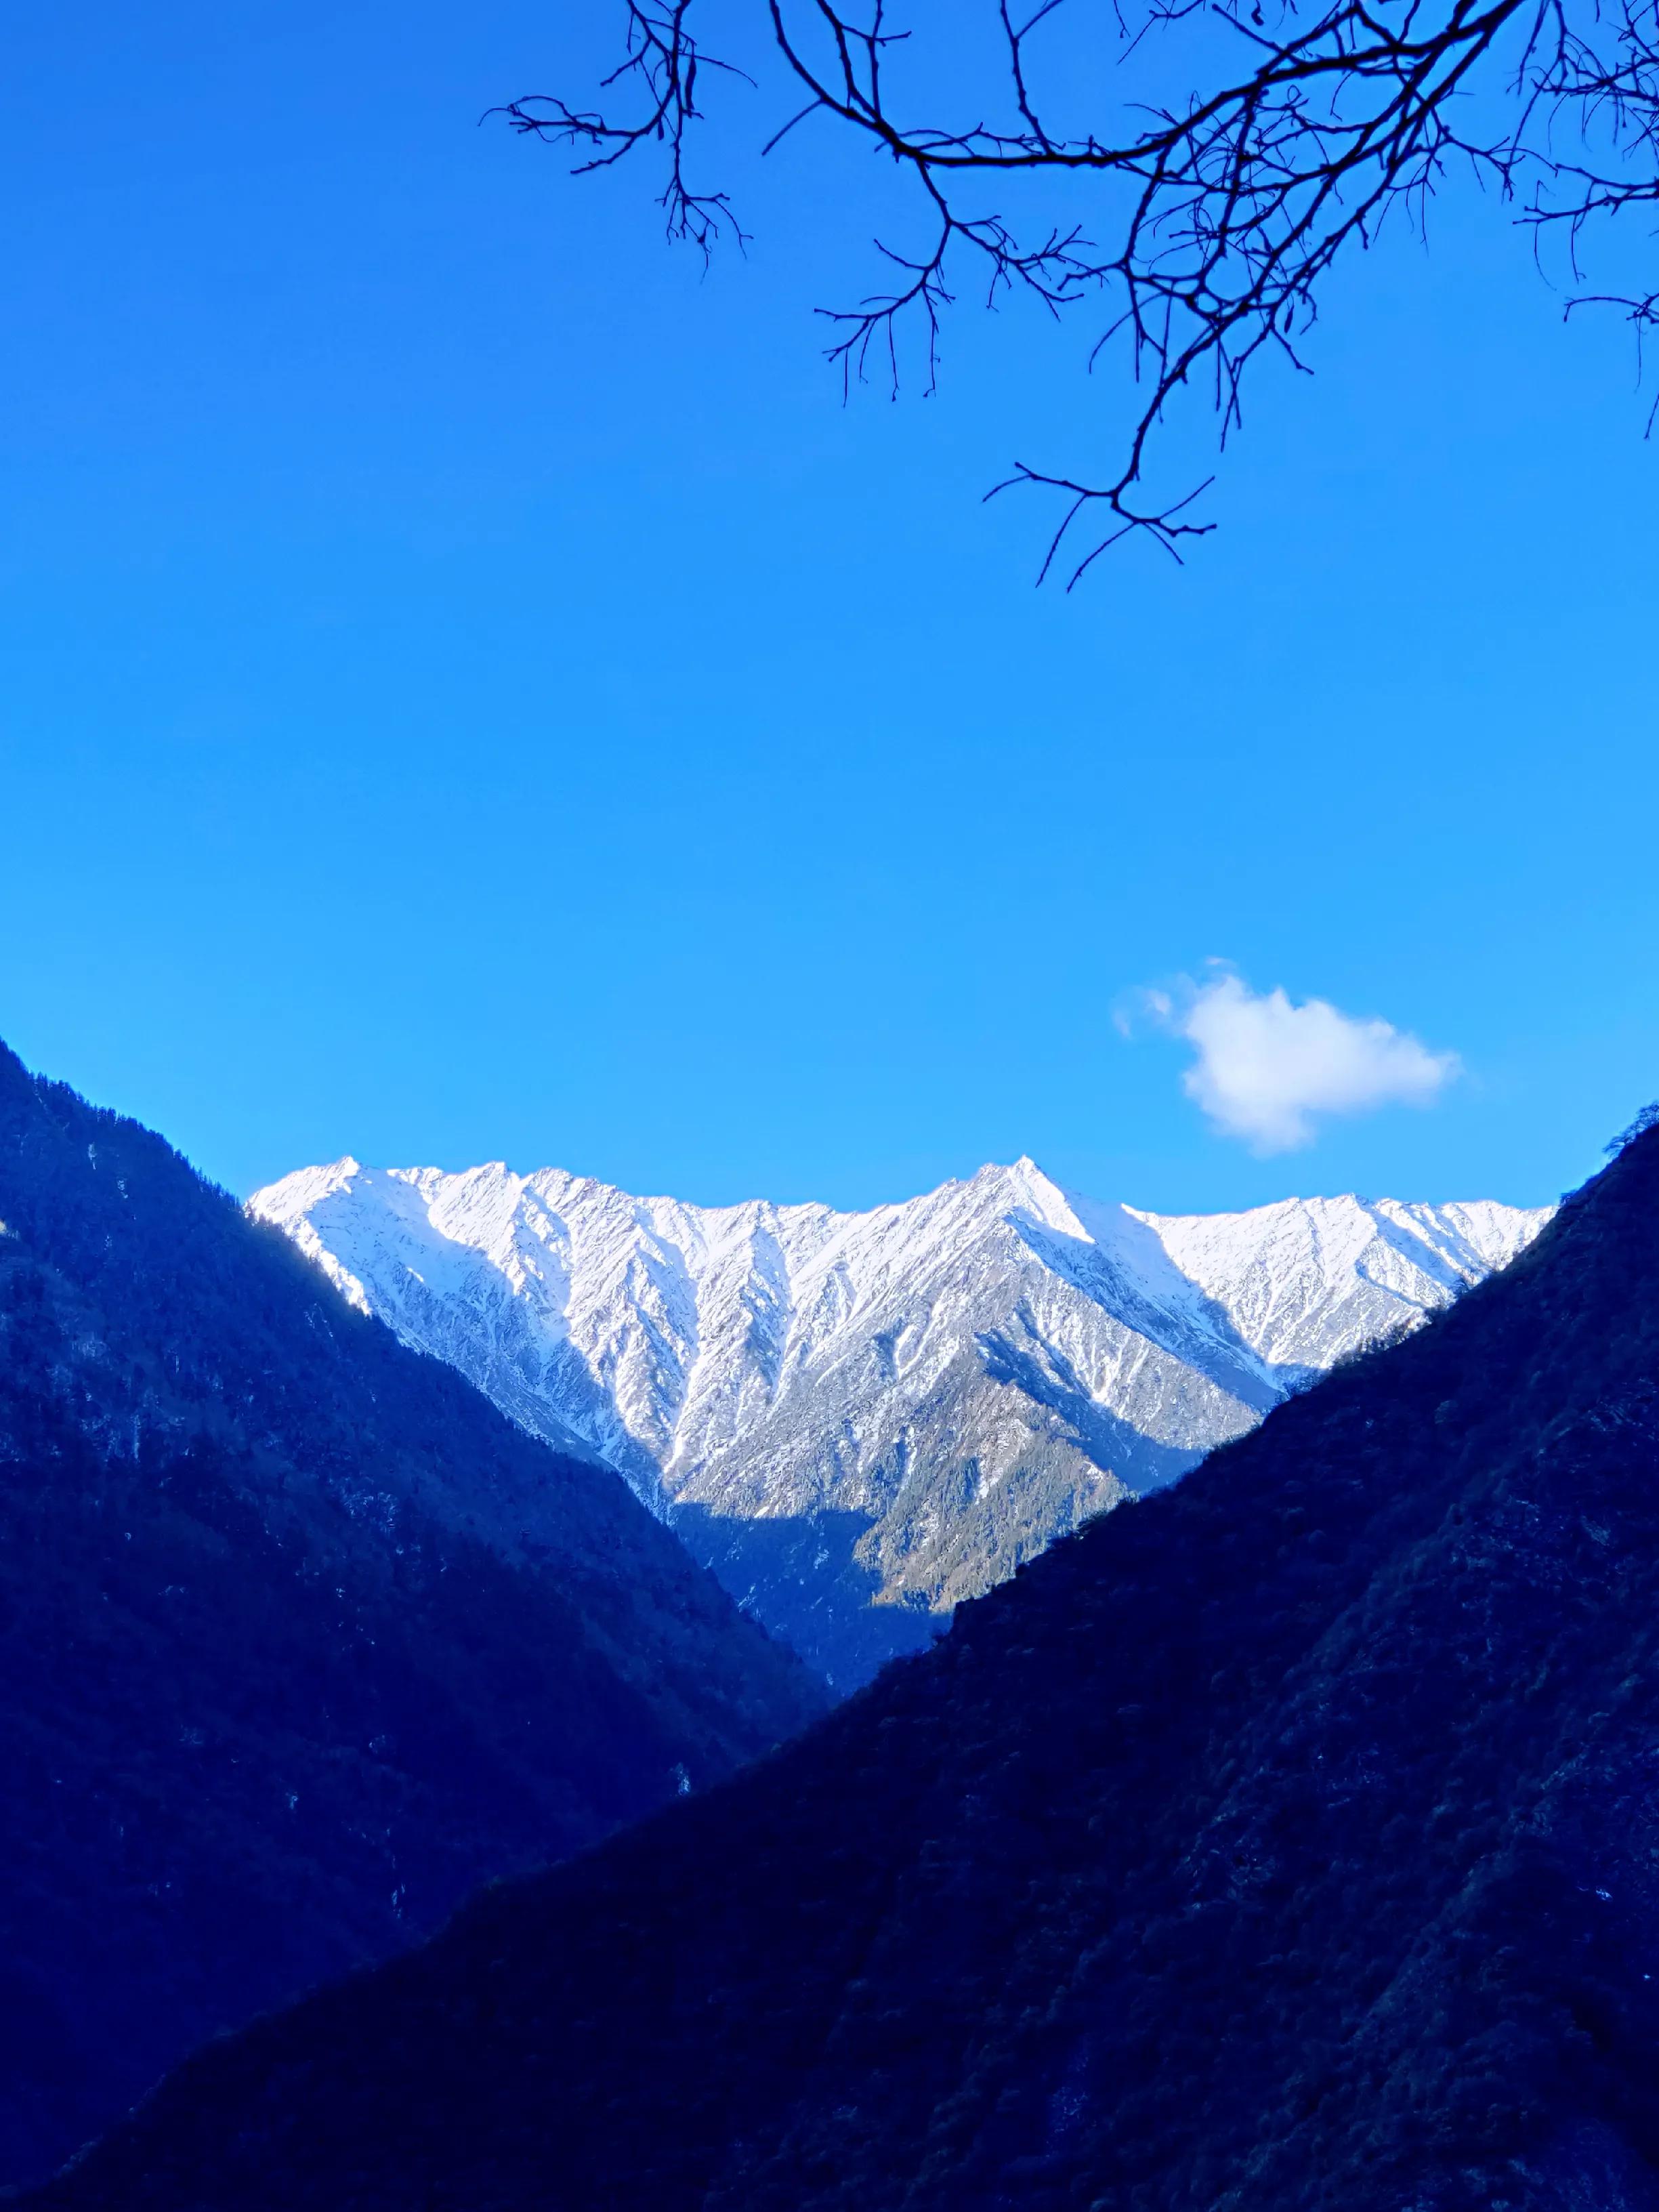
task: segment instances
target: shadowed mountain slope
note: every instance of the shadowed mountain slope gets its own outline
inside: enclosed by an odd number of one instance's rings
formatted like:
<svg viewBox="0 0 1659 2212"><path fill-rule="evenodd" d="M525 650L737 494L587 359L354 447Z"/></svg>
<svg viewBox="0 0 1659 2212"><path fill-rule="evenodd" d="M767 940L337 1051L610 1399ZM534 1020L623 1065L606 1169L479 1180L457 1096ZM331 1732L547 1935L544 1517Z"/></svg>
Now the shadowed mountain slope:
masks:
<svg viewBox="0 0 1659 2212"><path fill-rule="evenodd" d="M1638 1138L1513 1266L1401 1346L1340 1370L1176 1486L1097 1521L957 1614L951 1632L763 1765L553 1874L483 1894L431 1945L198 2057L132 2121L33 2203L45 2208L460 2212L1656 2212L1659 2191L1659 1133Z"/></svg>
<svg viewBox="0 0 1659 2212"><path fill-rule="evenodd" d="M0 2180L47 2172L203 2039L431 1930L482 1878L547 1863L765 1750L823 1707L816 1685L732 1605L609 1470L559 1458L515 1428L458 1376L345 1308L286 1239L255 1225L152 1133L31 1076L0 1047Z"/></svg>

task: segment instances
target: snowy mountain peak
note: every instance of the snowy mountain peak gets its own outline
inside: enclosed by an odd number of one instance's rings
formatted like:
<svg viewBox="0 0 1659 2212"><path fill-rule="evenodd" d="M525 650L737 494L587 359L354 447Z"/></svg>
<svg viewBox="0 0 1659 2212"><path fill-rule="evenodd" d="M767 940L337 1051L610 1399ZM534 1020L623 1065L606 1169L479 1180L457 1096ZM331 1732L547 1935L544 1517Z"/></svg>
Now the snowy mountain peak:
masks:
<svg viewBox="0 0 1659 2212"><path fill-rule="evenodd" d="M366 1168L352 1158L292 1174L249 1202L320 1262L343 1294L422 1350L451 1361L534 1433L610 1462L759 1614L843 1684L928 1632L927 1617L995 1580L1085 1515L1176 1476L1346 1351L1439 1306L1520 1249L1547 1216L1486 1202L1438 1207L1355 1198L1292 1200L1232 1215L1162 1216L1066 1191L1027 1157L857 1213L756 1200L718 1208L633 1194L551 1167L519 1176L498 1161L465 1171Z"/></svg>

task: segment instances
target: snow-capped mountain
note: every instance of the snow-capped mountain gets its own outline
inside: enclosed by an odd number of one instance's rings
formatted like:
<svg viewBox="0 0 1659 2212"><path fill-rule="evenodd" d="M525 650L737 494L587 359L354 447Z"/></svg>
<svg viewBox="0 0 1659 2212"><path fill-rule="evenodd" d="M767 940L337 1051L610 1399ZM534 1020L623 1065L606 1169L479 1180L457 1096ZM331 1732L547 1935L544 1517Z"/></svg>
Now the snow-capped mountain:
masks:
<svg viewBox="0 0 1659 2212"><path fill-rule="evenodd" d="M1435 1206L1356 1199L1292 1200L1237 1215L1162 1217L1064 1192L1027 1158L861 1214L760 1201L717 1209L633 1195L559 1170L371 1169L349 1159L292 1174L249 1201L319 1261L344 1295L418 1348L453 1363L521 1425L568 1450L574 1438L617 1468L748 1607L844 1689L931 1634L954 1602L985 1589L1088 1515L1177 1476L1342 1354L1444 1304L1524 1247L1548 1215L1488 1202Z"/></svg>

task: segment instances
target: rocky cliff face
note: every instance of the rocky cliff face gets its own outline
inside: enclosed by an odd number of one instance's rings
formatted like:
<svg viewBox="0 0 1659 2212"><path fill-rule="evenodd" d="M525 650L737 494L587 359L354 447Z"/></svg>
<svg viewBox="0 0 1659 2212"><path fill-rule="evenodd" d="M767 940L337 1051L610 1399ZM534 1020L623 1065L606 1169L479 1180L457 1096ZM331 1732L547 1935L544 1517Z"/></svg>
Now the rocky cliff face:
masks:
<svg viewBox="0 0 1659 2212"><path fill-rule="evenodd" d="M405 1341L456 1366L532 1432L612 1463L742 1602L844 1689L895 1653L927 1642L957 1601L982 1591L1095 1512L1170 1480L1340 1357L1437 1309L1523 1247L1548 1216L1485 1202L1443 1207L1346 1199L1296 1200L1231 1216L1161 1217L1065 1192L1027 1159L865 1214L760 1202L719 1210L639 1197L558 1171L370 1170L351 1160L293 1174L250 1201L320 1262L350 1302L386 1321Z"/></svg>

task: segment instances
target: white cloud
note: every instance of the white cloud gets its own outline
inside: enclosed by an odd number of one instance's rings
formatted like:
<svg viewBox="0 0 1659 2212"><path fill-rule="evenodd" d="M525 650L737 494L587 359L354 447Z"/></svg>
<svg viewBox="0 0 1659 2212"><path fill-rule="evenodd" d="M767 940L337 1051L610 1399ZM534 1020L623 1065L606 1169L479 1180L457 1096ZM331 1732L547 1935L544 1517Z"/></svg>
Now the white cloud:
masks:
<svg viewBox="0 0 1659 2212"><path fill-rule="evenodd" d="M1316 1116L1361 1113L1388 1104L1429 1105L1460 1069L1455 1054L1435 1052L1382 1019L1350 1017L1321 999L1294 1004L1281 988L1256 994L1238 975L1226 969L1200 985L1188 985L1176 997L1163 990L1144 994L1142 1006L1155 1022L1190 1042L1198 1057L1182 1078L1182 1087L1215 1127L1264 1154L1296 1149L1313 1140Z"/></svg>

